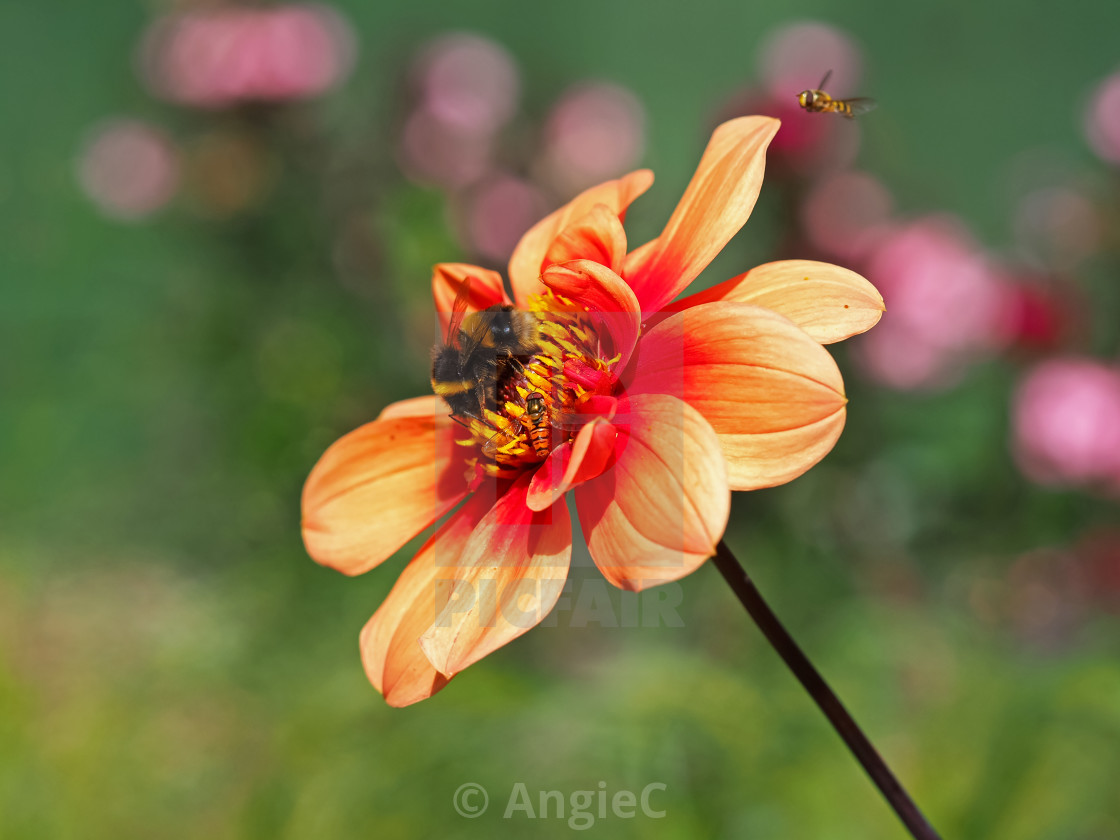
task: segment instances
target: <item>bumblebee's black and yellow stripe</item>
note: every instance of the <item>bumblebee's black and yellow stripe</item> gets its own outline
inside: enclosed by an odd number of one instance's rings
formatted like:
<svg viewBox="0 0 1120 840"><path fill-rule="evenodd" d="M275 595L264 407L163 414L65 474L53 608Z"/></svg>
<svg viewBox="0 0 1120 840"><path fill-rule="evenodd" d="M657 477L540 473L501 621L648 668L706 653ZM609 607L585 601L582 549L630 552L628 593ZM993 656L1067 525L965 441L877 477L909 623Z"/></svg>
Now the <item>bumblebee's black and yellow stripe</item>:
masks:
<svg viewBox="0 0 1120 840"><path fill-rule="evenodd" d="M485 403L477 392L478 382L463 377L457 351L450 347L438 348L433 360L432 385L434 393L442 398L448 403L452 414L470 417L480 417L479 406Z"/></svg>
<svg viewBox="0 0 1120 840"><path fill-rule="evenodd" d="M453 415L469 418L481 418L483 410L496 407L499 386L509 366L520 365L538 350L536 317L506 304L499 304L467 316L458 324L461 313L453 317L445 344L436 346L433 351L432 382L433 391L447 402Z"/></svg>

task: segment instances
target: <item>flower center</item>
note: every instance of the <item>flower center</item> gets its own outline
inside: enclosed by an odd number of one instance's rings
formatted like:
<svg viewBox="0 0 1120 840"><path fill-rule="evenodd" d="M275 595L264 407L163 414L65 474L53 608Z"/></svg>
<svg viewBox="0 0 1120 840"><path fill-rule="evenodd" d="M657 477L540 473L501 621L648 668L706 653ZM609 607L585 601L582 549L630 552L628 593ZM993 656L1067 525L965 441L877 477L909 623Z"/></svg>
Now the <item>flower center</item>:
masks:
<svg viewBox="0 0 1120 840"><path fill-rule="evenodd" d="M548 291L530 298L529 309L537 318L536 354L504 360L500 363L494 410L483 408L482 418L468 418L464 424L470 436L458 441L462 445L479 447L480 456L472 460L488 475L504 475L544 461L555 447L573 438L587 417L582 404L601 389L601 384L609 379L611 360L600 359L598 339L590 325L586 310L567 299Z"/></svg>

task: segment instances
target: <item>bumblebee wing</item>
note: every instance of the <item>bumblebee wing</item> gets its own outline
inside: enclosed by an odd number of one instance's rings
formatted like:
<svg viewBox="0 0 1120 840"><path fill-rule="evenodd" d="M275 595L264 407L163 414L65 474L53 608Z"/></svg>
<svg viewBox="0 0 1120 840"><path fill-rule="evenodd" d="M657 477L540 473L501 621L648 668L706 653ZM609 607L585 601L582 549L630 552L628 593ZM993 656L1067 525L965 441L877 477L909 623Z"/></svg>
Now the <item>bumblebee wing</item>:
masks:
<svg viewBox="0 0 1120 840"><path fill-rule="evenodd" d="M472 357L485 340L489 333L489 324L485 311L472 313L464 322L461 312L457 326L458 356L462 361Z"/></svg>
<svg viewBox="0 0 1120 840"><path fill-rule="evenodd" d="M852 116L866 113L876 108L878 103L874 99L866 97L857 97L844 100L846 104L850 107Z"/></svg>
<svg viewBox="0 0 1120 840"><path fill-rule="evenodd" d="M818 86L817 90L823 90L827 84L831 76L833 71L831 69L826 72Z"/></svg>
<svg viewBox="0 0 1120 840"><path fill-rule="evenodd" d="M471 278L467 277L460 286L453 303L452 310L445 339L445 343L449 346L457 346L458 332L466 312L470 297Z"/></svg>

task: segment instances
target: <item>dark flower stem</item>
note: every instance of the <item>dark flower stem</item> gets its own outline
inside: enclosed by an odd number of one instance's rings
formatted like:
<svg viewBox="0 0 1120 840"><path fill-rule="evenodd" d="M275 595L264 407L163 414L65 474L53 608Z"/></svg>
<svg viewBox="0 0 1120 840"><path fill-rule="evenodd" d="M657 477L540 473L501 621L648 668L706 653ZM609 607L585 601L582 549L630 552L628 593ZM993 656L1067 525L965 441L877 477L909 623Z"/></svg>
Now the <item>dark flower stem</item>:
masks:
<svg viewBox="0 0 1120 840"><path fill-rule="evenodd" d="M782 625L760 594L742 566L725 543L720 541L713 562L759 628L819 707L914 838L918 840L940 840L939 836L925 818L874 747L812 664Z"/></svg>

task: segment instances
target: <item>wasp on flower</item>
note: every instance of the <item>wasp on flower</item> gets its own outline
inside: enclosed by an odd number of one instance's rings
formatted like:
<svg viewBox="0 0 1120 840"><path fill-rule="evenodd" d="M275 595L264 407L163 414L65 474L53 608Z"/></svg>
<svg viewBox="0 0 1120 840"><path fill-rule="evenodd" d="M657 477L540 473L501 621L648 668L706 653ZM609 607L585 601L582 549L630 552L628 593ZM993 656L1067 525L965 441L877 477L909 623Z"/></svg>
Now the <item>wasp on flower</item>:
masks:
<svg viewBox="0 0 1120 840"><path fill-rule="evenodd" d="M433 354L432 395L399 402L331 446L312 470L303 492L303 537L313 559L350 575L370 570L442 518L360 635L362 659L369 679L391 705L406 706L438 692L455 674L542 621L561 595L571 556L572 536L565 496L570 490L591 556L607 580L633 591L682 578L712 556L727 524L731 492L780 485L805 472L832 448L845 422L846 400L839 370L823 345L870 329L883 313L883 300L867 280L839 266L800 260L768 263L690 297L677 298L745 224L761 188L766 150L780 124L769 117L742 117L717 127L689 186L659 237L630 249L623 225L626 210L654 181L648 169L590 188L528 230L510 258L508 295L498 272L463 264L437 264L432 287L444 339Z"/></svg>

